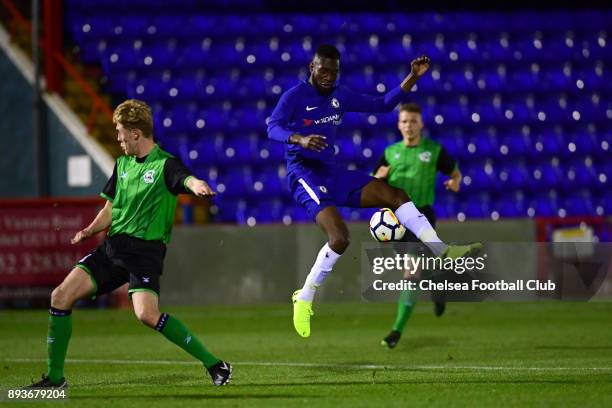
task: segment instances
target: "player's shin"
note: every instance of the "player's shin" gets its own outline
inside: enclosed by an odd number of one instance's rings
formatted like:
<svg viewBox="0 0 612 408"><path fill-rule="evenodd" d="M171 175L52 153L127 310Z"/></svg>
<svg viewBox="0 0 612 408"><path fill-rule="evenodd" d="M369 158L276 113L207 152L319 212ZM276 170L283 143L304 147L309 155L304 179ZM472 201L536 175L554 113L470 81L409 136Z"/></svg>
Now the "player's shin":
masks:
<svg viewBox="0 0 612 408"><path fill-rule="evenodd" d="M181 321L163 312L155 328L155 329L163 334L169 340L180 347L194 357L202 362L207 369L222 361L211 354L199 339L194 335L190 331Z"/></svg>
<svg viewBox="0 0 612 408"><path fill-rule="evenodd" d="M395 214L399 221L408 229L420 240L427 245L430 250L437 256L442 255L446 250L448 246L440 240L436 232L428 220L416 207L413 202L408 202L401 205L395 212Z"/></svg>
<svg viewBox="0 0 612 408"><path fill-rule="evenodd" d="M405 326L411 315L417 299L418 295L418 290L405 290L401 292L398 300L397 311L396 319L393 326L393 330L403 333Z"/></svg>
<svg viewBox="0 0 612 408"><path fill-rule="evenodd" d="M51 307L49 310L49 321L47 341L48 349L48 376L51 383L56 384L64 377L64 366L68 345L72 331L72 321L71 310L62 310Z"/></svg>
<svg viewBox="0 0 612 408"><path fill-rule="evenodd" d="M340 257L341 255L332 250L327 243L321 248L321 249L313 266L312 267L298 298L305 301L312 301L317 288L319 287L333 268L334 265Z"/></svg>

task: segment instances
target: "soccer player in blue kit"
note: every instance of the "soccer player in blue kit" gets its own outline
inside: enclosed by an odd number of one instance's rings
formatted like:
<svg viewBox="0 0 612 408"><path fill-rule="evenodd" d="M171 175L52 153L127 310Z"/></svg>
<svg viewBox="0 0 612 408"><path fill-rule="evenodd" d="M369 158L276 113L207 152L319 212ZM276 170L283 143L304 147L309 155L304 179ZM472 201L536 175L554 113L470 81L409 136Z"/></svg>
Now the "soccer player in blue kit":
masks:
<svg viewBox="0 0 612 408"><path fill-rule="evenodd" d="M381 96L360 94L336 83L340 68L340 54L336 47L329 45L320 45L317 49L309 68L311 76L307 81L303 81L283 93L268 122L268 135L272 139L286 144L287 174L290 189L296 202L303 207L327 235L328 240L319 252L302 289L293 293L293 323L298 334L303 337L310 337L310 320L313 313L312 304L315 293L349 244L349 232L336 207L366 208L373 207L387 207L392 209L400 222L431 249L435 255L447 258L456 258L475 255L482 248L480 244L449 246L441 241L425 216L421 214L404 191L393 187L361 171L344 169L336 164L334 146L337 129L345 112L358 112L379 113L390 112L402 99L403 94L409 92L419 78L429 69L430 59L424 55L411 61L411 71L401 84Z"/></svg>

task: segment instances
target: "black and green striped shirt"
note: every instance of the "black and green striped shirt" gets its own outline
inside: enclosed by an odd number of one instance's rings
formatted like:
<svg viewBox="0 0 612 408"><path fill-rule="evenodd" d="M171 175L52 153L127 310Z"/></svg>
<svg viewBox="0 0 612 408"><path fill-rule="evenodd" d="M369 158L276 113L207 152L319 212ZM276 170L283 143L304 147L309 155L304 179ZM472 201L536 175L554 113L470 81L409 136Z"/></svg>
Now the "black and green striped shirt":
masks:
<svg viewBox="0 0 612 408"><path fill-rule="evenodd" d="M112 175L100 195L113 203L112 210L112 222L108 235L125 234L142 240L169 242L172 228L177 201L177 194L191 192L184 186L191 174L189 170L178 160L156 145L146 157L140 158L133 156L122 156L118 158Z"/></svg>
<svg viewBox="0 0 612 408"><path fill-rule="evenodd" d="M405 191L418 208L433 205L435 197L435 187L436 175L438 171L449 176L457 166L456 160L449 154L447 150L438 143L428 138L422 137L418 145L414 146L406 146L403 141L391 145L386 148L384 154L379 160L374 172L381 166L391 166L391 170L387 180L389 184Z"/></svg>

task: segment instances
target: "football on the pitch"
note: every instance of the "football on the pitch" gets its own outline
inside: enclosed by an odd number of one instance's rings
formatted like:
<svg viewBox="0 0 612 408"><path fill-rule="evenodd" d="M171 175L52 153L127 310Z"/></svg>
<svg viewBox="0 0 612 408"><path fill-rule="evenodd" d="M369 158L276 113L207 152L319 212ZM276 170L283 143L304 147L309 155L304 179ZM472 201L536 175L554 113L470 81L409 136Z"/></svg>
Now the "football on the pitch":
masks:
<svg viewBox="0 0 612 408"><path fill-rule="evenodd" d="M375 212L370 219L370 232L374 239L380 242L397 241L402 239L406 231L405 227L400 223L391 209L387 208L382 208Z"/></svg>

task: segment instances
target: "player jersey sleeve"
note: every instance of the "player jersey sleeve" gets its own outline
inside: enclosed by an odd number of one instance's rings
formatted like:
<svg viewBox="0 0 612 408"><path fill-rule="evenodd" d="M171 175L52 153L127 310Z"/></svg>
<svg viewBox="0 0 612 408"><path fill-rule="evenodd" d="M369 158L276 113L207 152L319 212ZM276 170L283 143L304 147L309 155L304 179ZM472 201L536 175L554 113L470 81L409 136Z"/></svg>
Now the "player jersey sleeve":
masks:
<svg viewBox="0 0 612 408"><path fill-rule="evenodd" d="M384 166L388 166L389 164L386 159L386 157L384 153L378 160L372 172L372 174L376 174L376 173L380 167Z"/></svg>
<svg viewBox="0 0 612 408"><path fill-rule="evenodd" d="M117 163L115 163L111 177L108 180L105 186L100 194L100 196L111 202L114 200L116 194L117 174Z"/></svg>
<svg viewBox="0 0 612 408"><path fill-rule="evenodd" d="M354 112L379 113L384 113L389 112L398 105L401 101L404 93L399 86L397 86L385 94L378 96L358 93L347 88L345 88L346 100L348 104L347 111Z"/></svg>
<svg viewBox="0 0 612 408"><path fill-rule="evenodd" d="M173 158L168 158L164 164L164 179L168 190L174 195L191 193L191 191L187 188L185 184L190 177L192 176L190 171L186 167L179 159Z"/></svg>
<svg viewBox="0 0 612 408"><path fill-rule="evenodd" d="M442 147L438 156L437 166L437 170L446 175L450 175L457 166L457 162L444 147Z"/></svg>
<svg viewBox="0 0 612 408"><path fill-rule="evenodd" d="M284 143L288 143L290 137L294 132L288 129L288 124L290 123L294 108L293 104L291 103L291 99L288 93L286 91L281 97L270 117L268 124L268 137L276 141Z"/></svg>

